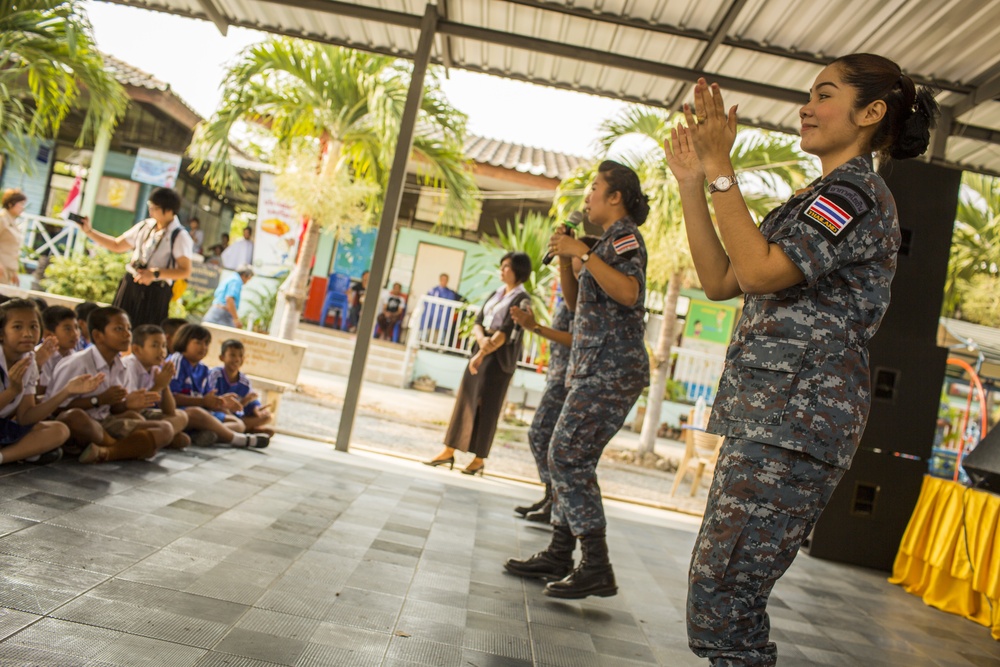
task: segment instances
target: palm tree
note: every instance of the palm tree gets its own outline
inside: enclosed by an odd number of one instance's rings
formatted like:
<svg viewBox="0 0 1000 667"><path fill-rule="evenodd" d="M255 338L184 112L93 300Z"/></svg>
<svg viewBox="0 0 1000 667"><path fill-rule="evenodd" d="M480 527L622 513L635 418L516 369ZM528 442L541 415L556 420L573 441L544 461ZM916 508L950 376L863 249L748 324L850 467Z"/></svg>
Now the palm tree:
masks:
<svg viewBox="0 0 1000 667"><path fill-rule="evenodd" d="M292 338L305 300L310 267L324 226L340 237L354 227L375 224L382 209L382 191L387 183L410 79L409 65L397 59L289 38L273 38L248 47L228 73L223 84L223 103L210 120L198 129L192 151L195 156L192 172L208 163L206 182L217 191L242 185L229 159L234 128L244 122L263 127L276 143L275 162L286 177L278 181L279 192L296 206L308 225L300 255L283 292L287 304L278 336ZM412 149L422 169L421 178L425 184L444 187L445 204L441 224L456 225L474 212L476 188L462 150L466 118L447 102L433 70L428 74Z"/></svg>
<svg viewBox="0 0 1000 667"><path fill-rule="evenodd" d="M676 309L682 283L690 276L693 265L683 226L680 199L676 182L666 168L662 146L674 124L682 118L678 115L672 116L665 111L632 105L602 125L599 141L606 155L623 137L636 136L645 140L646 149L638 148L622 158L637 170L646 192L650 194L650 214L643 228L649 259L646 273L648 289L664 291L663 320L651 361L652 377L639 447L639 453L651 453L654 449L669 368L669 358L677 324ZM754 130L743 130L737 137L732 154L735 170L742 178L746 200L752 214L759 219L780 200L818 174L814 165L797 148L795 138Z"/></svg>
<svg viewBox="0 0 1000 667"><path fill-rule="evenodd" d="M947 314L952 314L959 309L964 297L973 286L991 284L984 278L996 278L1000 272L1000 179L993 177L968 172L964 174L952 239L951 254L945 289L944 309Z"/></svg>
<svg viewBox="0 0 1000 667"><path fill-rule="evenodd" d="M94 43L93 31L80 0L0 0L0 153L23 154L25 147L19 138L27 136L51 137L56 135L62 122L73 109L86 108L78 143L93 141L99 129L111 129L124 114L128 101L122 86L105 69L104 62Z"/></svg>

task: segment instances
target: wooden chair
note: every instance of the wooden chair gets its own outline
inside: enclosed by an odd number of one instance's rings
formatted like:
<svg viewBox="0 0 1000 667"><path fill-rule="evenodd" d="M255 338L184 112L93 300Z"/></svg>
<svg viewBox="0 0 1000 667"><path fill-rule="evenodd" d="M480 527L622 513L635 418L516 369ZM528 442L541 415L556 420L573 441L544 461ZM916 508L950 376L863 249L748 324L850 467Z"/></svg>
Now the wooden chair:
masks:
<svg viewBox="0 0 1000 667"><path fill-rule="evenodd" d="M703 476L707 471L711 480L711 475L714 471L724 437L701 430L700 426L693 424L694 418L694 410L689 411L688 426L684 429L685 451L677 471L670 495L674 496L684 477L689 471L693 472L693 476L690 494L691 498L695 496ZM706 413L706 422L709 417Z"/></svg>

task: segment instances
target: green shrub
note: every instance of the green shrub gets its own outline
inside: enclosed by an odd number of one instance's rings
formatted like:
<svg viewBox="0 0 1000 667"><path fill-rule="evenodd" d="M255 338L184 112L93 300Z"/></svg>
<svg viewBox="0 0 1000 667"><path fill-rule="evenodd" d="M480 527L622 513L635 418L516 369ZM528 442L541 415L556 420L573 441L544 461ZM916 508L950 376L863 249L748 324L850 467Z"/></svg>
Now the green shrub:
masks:
<svg viewBox="0 0 1000 667"><path fill-rule="evenodd" d="M112 303L119 283L125 272L125 266L130 256L128 253L113 253L100 249L94 255L78 254L72 257L53 257L45 272L45 276L41 283L45 290L54 294L73 297L101 303Z"/></svg>

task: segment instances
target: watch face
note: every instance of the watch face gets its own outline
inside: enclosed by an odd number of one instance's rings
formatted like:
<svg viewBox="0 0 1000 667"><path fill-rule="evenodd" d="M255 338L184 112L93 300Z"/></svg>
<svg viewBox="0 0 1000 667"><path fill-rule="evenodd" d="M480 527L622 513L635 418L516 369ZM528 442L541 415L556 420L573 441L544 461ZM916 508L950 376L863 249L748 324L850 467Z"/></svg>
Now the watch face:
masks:
<svg viewBox="0 0 1000 667"><path fill-rule="evenodd" d="M714 180L714 184L717 190L723 191L728 189L731 185L731 182L729 178L725 176L720 176Z"/></svg>

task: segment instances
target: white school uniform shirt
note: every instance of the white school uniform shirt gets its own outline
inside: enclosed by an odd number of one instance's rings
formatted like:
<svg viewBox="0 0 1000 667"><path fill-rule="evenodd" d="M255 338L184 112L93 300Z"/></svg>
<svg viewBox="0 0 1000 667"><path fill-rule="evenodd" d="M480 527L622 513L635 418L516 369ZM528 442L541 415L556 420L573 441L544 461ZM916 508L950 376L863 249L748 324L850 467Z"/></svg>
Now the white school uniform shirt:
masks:
<svg viewBox="0 0 1000 667"><path fill-rule="evenodd" d="M38 382L41 386L46 387L51 383L52 377L55 369L62 360L67 358L73 354L72 352L63 355L57 349L41 368Z"/></svg>
<svg viewBox="0 0 1000 667"><path fill-rule="evenodd" d="M139 360L133 354L121 359L125 369L125 380L123 385L128 392L151 389L154 383L153 369L147 370Z"/></svg>
<svg viewBox="0 0 1000 667"><path fill-rule="evenodd" d="M34 395L38 382L39 374L36 363L30 363L22 381L22 393L1 410L0 408L0 418L11 418L25 395ZM0 351L0 370L2 370L2 374L0 374L0 382L5 390L9 385L9 377L5 355Z"/></svg>
<svg viewBox="0 0 1000 667"><path fill-rule="evenodd" d="M193 241L190 235L175 216L169 225L163 231L156 231L156 221L151 218L138 223L124 233L120 238L126 241L133 249L129 266L137 262L143 263L150 269L166 269L170 263L171 247L175 261L183 257L191 258L193 251ZM170 243L174 230L180 230L173 244ZM162 279L171 284L171 280Z"/></svg>
<svg viewBox="0 0 1000 667"><path fill-rule="evenodd" d="M71 355L58 364L46 392L46 398L50 398L63 389L72 378L86 374L105 373L105 379L93 392L68 398L60 406L64 407L75 398L86 398L99 395L113 386L125 386L125 367L119 355L114 358L110 366L104 359L94 345ZM100 405L85 410L94 420L101 421L110 415L111 405Z"/></svg>

